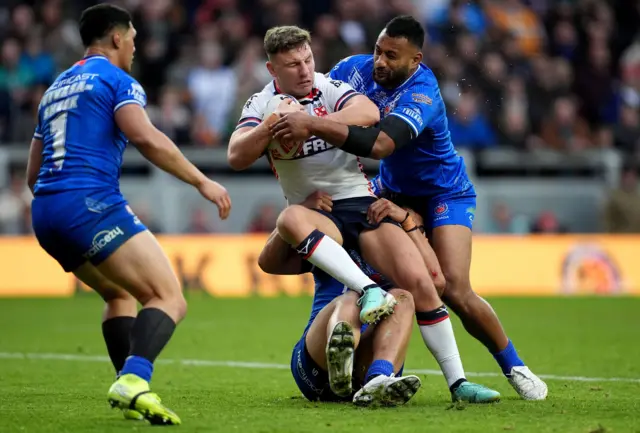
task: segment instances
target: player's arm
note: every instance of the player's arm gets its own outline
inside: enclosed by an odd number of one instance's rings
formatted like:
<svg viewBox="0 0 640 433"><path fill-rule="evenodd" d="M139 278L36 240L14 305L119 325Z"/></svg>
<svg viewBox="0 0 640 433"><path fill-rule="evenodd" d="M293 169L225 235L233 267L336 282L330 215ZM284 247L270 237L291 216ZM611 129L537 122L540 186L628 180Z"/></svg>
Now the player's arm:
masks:
<svg viewBox="0 0 640 433"><path fill-rule="evenodd" d="M248 168L257 160L262 156L272 136L269 127L278 119L277 115L273 114L268 119L256 126L242 126L235 130L230 139L227 156L230 167L236 170L244 170Z"/></svg>
<svg viewBox="0 0 640 433"><path fill-rule="evenodd" d="M376 124L380 121L380 117L379 110L371 100L362 94L356 94L353 98L349 99L339 111L330 114L325 118L335 122L347 125L372 126Z"/></svg>
<svg viewBox="0 0 640 433"><path fill-rule="evenodd" d="M427 262L430 255L429 251L431 248L426 237L424 235L424 227L422 219L418 214L409 209L402 208L386 199L378 199L368 208L368 218L371 223L380 223L383 219L387 217L400 224L405 231L419 249L423 258Z"/></svg>
<svg viewBox="0 0 640 433"><path fill-rule="evenodd" d="M220 219L227 219L231 208L231 202L226 189L216 182L209 179L194 165L187 159L173 142L153 125L143 107L136 103L129 103L117 109L115 116L116 124L125 135L136 147L144 157L156 166L184 182L196 187L202 196L218 206Z"/></svg>
<svg viewBox="0 0 640 433"><path fill-rule="evenodd" d="M209 179L194 165L187 159L173 142L153 125L144 109L147 99L144 90L129 74L120 73L113 77L116 81L105 86L113 91L112 100L115 123L133 145L137 147L141 154L154 165L172 175L180 180L197 188L199 193L206 199L214 203L218 208L220 218L224 220L228 217L231 207L231 201L225 188L220 184Z"/></svg>
<svg viewBox="0 0 640 433"><path fill-rule="evenodd" d="M336 79L331 79L321 75L317 80L323 91L330 114L323 118L346 125L372 126L379 122L380 118L379 110L369 98L353 89L349 84L344 81Z"/></svg>
<svg viewBox="0 0 640 433"><path fill-rule="evenodd" d="M282 140L295 140L298 134L311 134L323 139L346 152L359 156L377 159L381 159L390 155L396 150L406 146L423 131L428 119L433 115L431 104L431 98L419 93L412 93L408 91L401 99L394 110L375 127L365 127L353 125L344 125L325 118L314 117L307 119L295 114L285 116L276 123L272 128L275 138Z"/></svg>
<svg viewBox="0 0 640 433"><path fill-rule="evenodd" d="M31 141L28 160L27 165L26 175L27 181L28 186L32 193L33 193L38 174L42 164L42 159L43 143L41 138L34 137Z"/></svg>
<svg viewBox="0 0 640 433"><path fill-rule="evenodd" d="M296 135L289 132L294 128L299 130L303 129L309 134L314 135L339 148L346 152L359 156L375 159L382 159L392 154L395 150L406 146L414 137L410 128L404 121L393 116L389 116L382 120L376 127L365 127L353 125L346 125L327 119L309 116L308 120L294 114L285 116L276 123L272 128L275 138L281 140L295 140Z"/></svg>
<svg viewBox="0 0 640 433"><path fill-rule="evenodd" d="M140 105L131 103L119 108L115 114L116 123L132 144L134 144L144 157L158 167L184 182L196 187L198 187L209 179L184 156L175 144L152 124L146 112Z"/></svg>
<svg viewBox="0 0 640 433"><path fill-rule="evenodd" d="M247 169L257 160L263 155L272 137L270 127L279 119L281 115L286 113L303 110L302 106L298 105L291 105L292 101L289 99L282 101L274 113L270 115L267 119L262 120L263 112L257 107L258 102L255 95L247 101L243 110L241 119L230 139L227 156L230 167L238 171Z"/></svg>

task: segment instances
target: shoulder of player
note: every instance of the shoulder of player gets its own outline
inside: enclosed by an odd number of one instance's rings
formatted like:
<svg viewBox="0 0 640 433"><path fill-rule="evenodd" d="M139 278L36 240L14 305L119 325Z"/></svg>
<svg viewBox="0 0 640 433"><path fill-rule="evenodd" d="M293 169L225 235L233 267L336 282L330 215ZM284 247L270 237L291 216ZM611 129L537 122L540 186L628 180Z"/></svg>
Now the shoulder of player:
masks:
<svg viewBox="0 0 640 433"><path fill-rule="evenodd" d="M347 86L349 84L342 80L333 79L324 75L320 73L316 72L314 79L314 87L323 92L325 92L332 89L339 88L344 84Z"/></svg>
<svg viewBox="0 0 640 433"><path fill-rule="evenodd" d="M425 68L427 69L419 71L413 82L406 88L402 95L402 100L412 100L416 102L431 105L434 99L439 98L439 88L438 83L434 75L429 68Z"/></svg>
<svg viewBox="0 0 640 433"><path fill-rule="evenodd" d="M134 86L138 92L144 92L144 90L140 83L131 75L109 62L100 62L93 72L96 73L99 79L106 87L110 87L115 91L121 86Z"/></svg>
<svg viewBox="0 0 640 433"><path fill-rule="evenodd" d="M373 68L373 56L368 54L358 54L345 58L336 64L329 74L337 74L342 77L345 78L352 75L357 72L361 75L367 75L366 71L370 68Z"/></svg>
<svg viewBox="0 0 640 433"><path fill-rule="evenodd" d="M272 87L272 84L268 84L262 91L255 93L248 98L245 104L244 108L247 109L251 108L257 111L262 112L270 100L275 94Z"/></svg>
<svg viewBox="0 0 640 433"><path fill-rule="evenodd" d="M369 54L358 54L347 57L338 63L340 64L345 64L354 67L363 66L369 63L373 63L373 55Z"/></svg>
<svg viewBox="0 0 640 433"><path fill-rule="evenodd" d="M432 70L425 65L421 64L416 74L415 79L411 86L420 87L426 89L438 89L438 82L436 77Z"/></svg>

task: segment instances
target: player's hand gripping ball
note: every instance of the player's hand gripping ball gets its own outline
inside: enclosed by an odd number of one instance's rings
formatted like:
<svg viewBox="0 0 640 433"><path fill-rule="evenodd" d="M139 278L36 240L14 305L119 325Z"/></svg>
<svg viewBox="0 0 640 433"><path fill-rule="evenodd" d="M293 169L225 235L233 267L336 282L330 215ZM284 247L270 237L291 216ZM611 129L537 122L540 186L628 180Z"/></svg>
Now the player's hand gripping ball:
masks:
<svg viewBox="0 0 640 433"><path fill-rule="evenodd" d="M292 96L284 94L279 94L272 97L266 106L263 118L269 122L274 123L283 116L289 113L298 112L305 112L304 107ZM302 144L301 142L291 143L282 143L278 140L272 139L267 147L270 151L277 159L294 159L298 154ZM273 115L274 119L268 119Z"/></svg>

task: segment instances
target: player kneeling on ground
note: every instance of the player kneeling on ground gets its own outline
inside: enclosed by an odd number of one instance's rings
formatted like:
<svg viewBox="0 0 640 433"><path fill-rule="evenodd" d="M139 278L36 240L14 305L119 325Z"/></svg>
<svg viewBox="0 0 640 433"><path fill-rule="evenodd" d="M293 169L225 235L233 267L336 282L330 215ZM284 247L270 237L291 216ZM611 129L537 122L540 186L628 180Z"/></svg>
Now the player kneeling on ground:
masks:
<svg viewBox="0 0 640 433"><path fill-rule="evenodd" d="M343 286L308 262L301 259L278 234L276 229L268 240L259 258L259 265L264 272L281 275L296 274L312 271L315 282L315 294L311 320L320 310L340 294ZM410 209L400 207L385 199L379 199L369 207L367 217L369 221L378 222L385 217L400 224L420 253L433 278L434 283L440 290L444 289L440 268L434 253L425 236L422 218ZM500 394L485 387L467 381L462 370L460 357L457 353L452 357L452 347L444 350L434 345L432 338L427 334L427 345L439 364L448 383L453 383L457 385L450 388L452 399L466 401L473 403L484 403L499 400ZM384 276L366 262L355 249L349 247L348 252L351 258L366 275L386 290L397 285ZM328 194L318 191L306 198L302 205L308 208L332 212L333 202ZM426 318L417 311L416 315L424 338L423 327L447 325L448 314L446 308L441 308L435 318ZM414 299L414 309L417 303ZM457 350L454 343L453 349Z"/></svg>
<svg viewBox="0 0 640 433"><path fill-rule="evenodd" d="M409 401L421 386L420 379L414 375L402 376L403 366L411 334L415 307L410 292L395 288L388 291L399 301L392 316L387 316L376 324L362 326L359 316L358 295L322 271L318 271L319 277L328 280L321 291L317 291L310 320L301 338L294 348L291 363L292 374L302 394L309 400L332 401L352 401L356 404L366 406L372 404L391 406L401 405Z"/></svg>
<svg viewBox="0 0 640 433"><path fill-rule="evenodd" d="M407 291L395 288L365 263L355 250L349 249L349 254L366 275L376 281L398 301L391 320L388 315L376 324L363 326L359 318L358 294L324 272L305 261L285 242L280 238L277 230L272 233L259 258L259 264L264 271L275 274L298 274L309 271L313 272L316 286L311 315L301 338L294 347L291 364L292 373L299 388L305 397L313 401L352 401L359 405L378 404L392 406L403 404L410 400L421 386L420 380L415 376L401 376L402 369L411 333L415 307L412 295ZM330 196L316 191L301 204L308 208L330 210L331 204Z"/></svg>

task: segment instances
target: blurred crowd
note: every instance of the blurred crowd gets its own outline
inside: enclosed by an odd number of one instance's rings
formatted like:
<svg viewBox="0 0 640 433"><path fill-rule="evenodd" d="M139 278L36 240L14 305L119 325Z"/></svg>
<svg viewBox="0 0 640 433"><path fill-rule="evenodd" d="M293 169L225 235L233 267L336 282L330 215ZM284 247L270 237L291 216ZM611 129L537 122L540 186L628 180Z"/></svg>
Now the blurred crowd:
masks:
<svg viewBox="0 0 640 433"><path fill-rule="evenodd" d="M428 35L424 48L424 63L435 71L447 104L452 137L456 147L476 149L504 146L526 149L547 148L569 151L598 147L615 147L632 156L640 156L640 2L621 0L179 0L124 0L112 1L132 11L138 35L134 74L148 93L148 112L154 123L181 146L224 146L238 119L244 101L271 79L266 68L261 38L270 26L296 24L311 30L317 71L325 72L346 55L370 52L384 23L397 14L411 14L424 22ZM90 0L4 0L0 5L0 146L4 143L27 143L32 134L35 114L42 93L56 76L84 54L75 23L82 9L98 2Z"/></svg>
<svg viewBox="0 0 640 433"><path fill-rule="evenodd" d="M269 81L261 40L267 28L275 25L298 24L312 30L317 71L326 72L339 60L353 53L370 52L385 21L398 14L411 14L421 19L429 33L424 49L425 63L435 71L450 112L450 127L457 147L483 148L501 145L530 148L547 147L570 150L614 146L634 154L640 147L640 6L634 1L576 0L464 0L187 0L122 0L118 2L133 12L138 38L134 73L149 94L149 112L154 122L181 145L223 146L235 125L244 101ZM83 51L75 25L80 10L94 2L90 1L37 0L16 2L16 6L0 6L0 141L25 141L32 132L34 114L42 92L55 76L82 56Z"/></svg>

